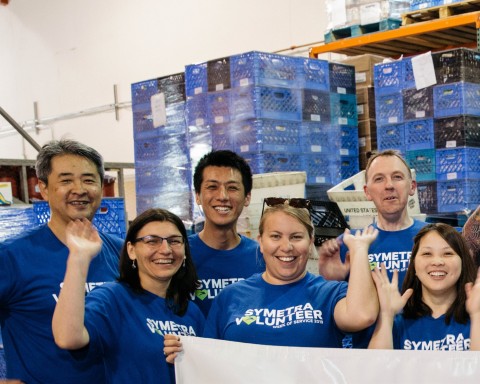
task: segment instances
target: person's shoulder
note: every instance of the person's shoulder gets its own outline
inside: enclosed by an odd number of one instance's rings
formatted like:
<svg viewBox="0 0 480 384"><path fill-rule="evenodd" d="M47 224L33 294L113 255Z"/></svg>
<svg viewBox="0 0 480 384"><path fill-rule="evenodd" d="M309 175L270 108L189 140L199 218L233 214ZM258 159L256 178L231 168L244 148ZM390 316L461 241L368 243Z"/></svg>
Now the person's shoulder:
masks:
<svg viewBox="0 0 480 384"><path fill-rule="evenodd" d="M242 235L240 235L241 240L240 245L241 246L245 248L255 248L259 247L259 243L255 240L246 236Z"/></svg>
<svg viewBox="0 0 480 384"><path fill-rule="evenodd" d="M42 237L43 240L45 240L45 232L50 231L47 225L45 224L40 226L36 227L30 229L25 232L15 235L4 240L0 242L0 248L18 248L29 247L38 237Z"/></svg>
<svg viewBox="0 0 480 384"><path fill-rule="evenodd" d="M430 223L416 219L413 219L414 223L413 222L412 229L413 229L417 231L421 229Z"/></svg>

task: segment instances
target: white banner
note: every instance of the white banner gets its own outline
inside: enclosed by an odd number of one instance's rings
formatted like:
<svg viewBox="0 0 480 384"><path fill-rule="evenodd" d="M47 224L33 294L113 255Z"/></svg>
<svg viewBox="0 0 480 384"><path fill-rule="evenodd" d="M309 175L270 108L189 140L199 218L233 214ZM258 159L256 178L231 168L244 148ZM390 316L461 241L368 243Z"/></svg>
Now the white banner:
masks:
<svg viewBox="0 0 480 384"><path fill-rule="evenodd" d="M383 383L416 384L425 383L446 384L456 383L467 384L480 383L480 352L464 351L406 351L384 350L363 350L320 348L281 347L249 344L186 336L181 338L184 350L176 359L175 368L177 384L214 384L218 383L227 384L246 383L250 384L335 383L366 383L370 384Z"/></svg>

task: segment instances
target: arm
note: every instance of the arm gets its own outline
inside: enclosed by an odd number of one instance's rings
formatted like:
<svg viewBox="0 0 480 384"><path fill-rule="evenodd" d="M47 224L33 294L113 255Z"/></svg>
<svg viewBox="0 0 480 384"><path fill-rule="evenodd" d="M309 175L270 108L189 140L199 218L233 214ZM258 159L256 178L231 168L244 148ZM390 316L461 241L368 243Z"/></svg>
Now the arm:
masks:
<svg viewBox="0 0 480 384"><path fill-rule="evenodd" d="M371 274L368 258L368 252L369 246L376 238L378 234L378 230L370 226L361 231L356 231L354 235L346 228L343 241L349 247L351 268L347 293L346 297L337 303L334 314L337 325L341 330L348 332L353 332L361 330L373 324L377 318L378 312L378 300Z"/></svg>
<svg viewBox="0 0 480 384"><path fill-rule="evenodd" d="M86 346L89 342L89 335L84 325L85 303L85 287L89 266L91 261L100 251L102 246L102 242L97 232L88 220L84 219L80 219L69 223L66 230L66 240L69 253L64 281L54 313L52 323L52 328L55 341L60 348L69 349L78 349Z"/></svg>
<svg viewBox="0 0 480 384"><path fill-rule="evenodd" d="M412 294L414 290L408 289L402 296L398 289L398 271L394 270L391 283L389 280L384 263L381 268L375 268L372 274L377 291L380 305L380 311L376 326L368 347L370 349L393 349L393 336L392 331L395 315L401 311Z"/></svg>
<svg viewBox="0 0 480 384"><path fill-rule="evenodd" d="M318 264L319 274L328 280L332 280L345 281L350 269L350 265L349 254L346 255L345 263L342 262L340 255L340 246L342 241L340 237L338 238L325 241L317 250L319 259Z"/></svg>
<svg viewBox="0 0 480 384"><path fill-rule="evenodd" d="M471 323L470 336L471 343L470 350L479 351L480 349L480 270L478 271L475 283L467 283L465 287L467 297L466 304L466 309L469 314Z"/></svg>

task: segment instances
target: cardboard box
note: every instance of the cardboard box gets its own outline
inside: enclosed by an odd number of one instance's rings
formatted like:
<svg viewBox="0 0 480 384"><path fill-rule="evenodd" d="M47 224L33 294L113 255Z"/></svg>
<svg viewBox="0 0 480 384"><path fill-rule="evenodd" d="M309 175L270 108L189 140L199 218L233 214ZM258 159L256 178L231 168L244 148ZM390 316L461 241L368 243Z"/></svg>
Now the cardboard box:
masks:
<svg viewBox="0 0 480 384"><path fill-rule="evenodd" d="M357 98L357 109L358 121L366 120L371 119L375 119L375 93L373 87L364 87L362 88L357 88L356 92Z"/></svg>
<svg viewBox="0 0 480 384"><path fill-rule="evenodd" d="M272 172L274 173L253 174L253 186L251 194L251 201L248 207L245 207L238 221L237 230L241 233L256 240L258 232L258 226L262 211L264 198L269 197L300 198L305 198L305 194L306 172Z"/></svg>
<svg viewBox="0 0 480 384"><path fill-rule="evenodd" d="M358 133L359 137L366 136L371 136L371 137L376 139L377 135L377 131L376 120L374 119L369 119L367 120L359 121L358 124Z"/></svg>
<svg viewBox="0 0 480 384"><path fill-rule="evenodd" d="M385 58L381 56L370 54L364 54L362 55L349 57L341 61L342 63L355 66L355 77L357 89L360 87L364 87L373 86L373 75L374 73L373 68L376 63L381 63Z"/></svg>

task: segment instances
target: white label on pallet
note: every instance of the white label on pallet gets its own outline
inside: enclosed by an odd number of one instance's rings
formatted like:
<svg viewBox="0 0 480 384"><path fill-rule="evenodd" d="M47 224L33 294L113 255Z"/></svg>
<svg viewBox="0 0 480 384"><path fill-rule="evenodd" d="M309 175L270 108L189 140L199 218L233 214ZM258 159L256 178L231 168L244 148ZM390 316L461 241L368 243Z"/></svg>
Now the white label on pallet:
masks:
<svg viewBox="0 0 480 384"><path fill-rule="evenodd" d="M429 86L435 85L437 83L435 73L431 52L427 52L416 56L411 59L414 78L415 80L415 85L417 90L425 88Z"/></svg>
<svg viewBox="0 0 480 384"><path fill-rule="evenodd" d="M310 148L311 152L316 152L314 153L322 152L322 147L319 145L312 145Z"/></svg>
<svg viewBox="0 0 480 384"><path fill-rule="evenodd" d="M454 180L458 178L457 173L455 172L451 172L453 173L448 173L447 176L447 180Z"/></svg>
<svg viewBox="0 0 480 384"><path fill-rule="evenodd" d="M456 148L457 146L456 140L450 140L452 141L447 141L446 144L446 148Z"/></svg>
<svg viewBox="0 0 480 384"><path fill-rule="evenodd" d="M156 128L166 125L166 108L165 97L164 93L160 93L152 96L150 100L153 120L153 126Z"/></svg>
<svg viewBox="0 0 480 384"><path fill-rule="evenodd" d="M367 73L365 72L357 72L355 75L355 82L357 83L361 83L366 82L367 77Z"/></svg>
<svg viewBox="0 0 480 384"><path fill-rule="evenodd" d="M311 117L311 121L320 122L321 120L321 119L320 115L316 114L312 114Z"/></svg>
<svg viewBox="0 0 480 384"><path fill-rule="evenodd" d="M416 111L415 116L416 114L416 118L424 118L426 114L425 111Z"/></svg>
<svg viewBox="0 0 480 384"><path fill-rule="evenodd" d="M388 122L393 124L398 122L398 117L396 116L392 116L394 117L389 117L388 120Z"/></svg>

